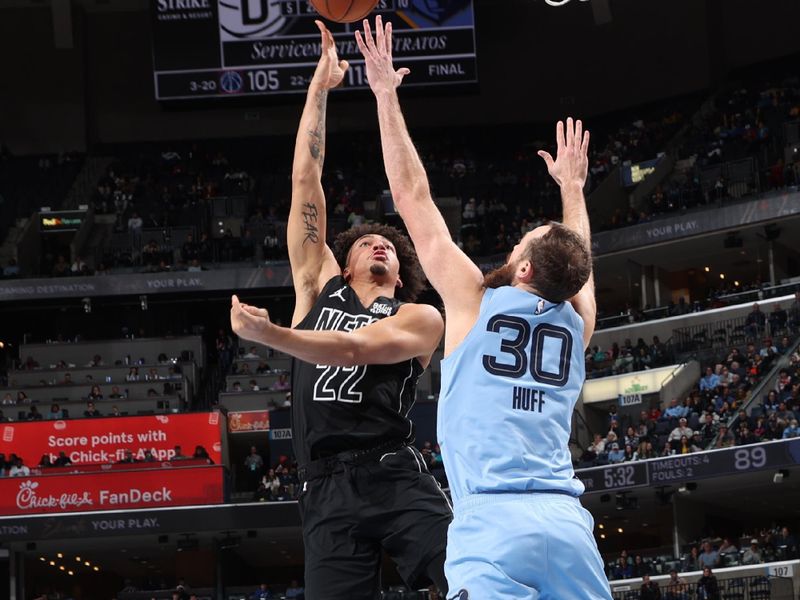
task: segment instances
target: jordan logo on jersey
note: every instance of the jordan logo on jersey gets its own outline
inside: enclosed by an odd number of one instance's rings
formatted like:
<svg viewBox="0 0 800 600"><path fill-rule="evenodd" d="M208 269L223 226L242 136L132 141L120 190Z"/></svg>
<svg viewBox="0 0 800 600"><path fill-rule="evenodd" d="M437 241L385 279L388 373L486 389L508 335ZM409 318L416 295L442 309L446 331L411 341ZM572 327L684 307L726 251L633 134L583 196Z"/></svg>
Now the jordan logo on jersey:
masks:
<svg viewBox="0 0 800 600"><path fill-rule="evenodd" d="M348 288L345 286L340 289L327 297L332 298L338 298L342 300L343 302L347 302L343 295L344 291Z"/></svg>

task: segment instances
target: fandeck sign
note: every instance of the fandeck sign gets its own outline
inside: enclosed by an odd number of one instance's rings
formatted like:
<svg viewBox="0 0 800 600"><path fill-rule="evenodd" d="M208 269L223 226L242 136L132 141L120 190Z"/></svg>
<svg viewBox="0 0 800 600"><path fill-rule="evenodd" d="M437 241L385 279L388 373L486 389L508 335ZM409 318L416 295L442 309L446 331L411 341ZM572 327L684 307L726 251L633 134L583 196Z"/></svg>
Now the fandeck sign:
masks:
<svg viewBox="0 0 800 600"><path fill-rule="evenodd" d="M220 504L224 501L223 490L223 468L218 466L188 468L169 468L139 471L135 475L129 472L113 472L78 475L0 478L0 515L21 515L64 512L138 509L171 506Z"/></svg>
<svg viewBox="0 0 800 600"><path fill-rule="evenodd" d="M181 446L183 454L191 456L196 446L203 445L214 463L221 464L221 435L220 414L215 412L149 416L45 421L1 424L0 452L8 456L13 453L21 457L29 467L35 465L43 455L48 455L54 461L62 450L74 464L104 464L113 463L124 458L126 450L131 450L137 459L143 459L145 450L151 450L158 461L169 461L174 455L174 446Z"/></svg>

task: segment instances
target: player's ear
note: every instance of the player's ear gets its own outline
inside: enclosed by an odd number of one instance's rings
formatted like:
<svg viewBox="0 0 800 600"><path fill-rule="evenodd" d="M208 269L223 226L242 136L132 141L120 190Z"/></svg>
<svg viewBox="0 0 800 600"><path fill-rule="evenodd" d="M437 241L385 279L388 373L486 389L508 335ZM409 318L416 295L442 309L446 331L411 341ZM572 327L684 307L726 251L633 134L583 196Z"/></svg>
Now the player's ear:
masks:
<svg viewBox="0 0 800 600"><path fill-rule="evenodd" d="M517 267L515 275L518 280L522 283L526 284L530 284L532 280L533 276L533 272L532 263L528 260L524 260L519 263Z"/></svg>
<svg viewBox="0 0 800 600"><path fill-rule="evenodd" d="M342 276L348 284L351 277L349 267L347 267L342 271Z"/></svg>
<svg viewBox="0 0 800 600"><path fill-rule="evenodd" d="M398 289L403 287L403 283L401 279L398 277L396 285L396 289L397 287Z"/></svg>

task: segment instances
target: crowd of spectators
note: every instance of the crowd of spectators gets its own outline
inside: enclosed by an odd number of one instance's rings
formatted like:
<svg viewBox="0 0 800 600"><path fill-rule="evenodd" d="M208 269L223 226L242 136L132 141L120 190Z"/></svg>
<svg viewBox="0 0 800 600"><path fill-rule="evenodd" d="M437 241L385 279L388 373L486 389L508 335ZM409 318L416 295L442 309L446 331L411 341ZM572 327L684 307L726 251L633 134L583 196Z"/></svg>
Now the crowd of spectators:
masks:
<svg viewBox="0 0 800 600"><path fill-rule="evenodd" d="M672 364L673 354L672 348L660 340L658 336L653 336L652 343L647 344L643 338L638 338L635 346L628 337L621 343L613 342L611 348L604 349L597 345L588 347L585 352L585 362L587 378L595 378L640 371Z"/></svg>
<svg viewBox="0 0 800 600"><path fill-rule="evenodd" d="M629 215L620 226L651 219L665 213L687 210L696 206L713 204L727 198L738 198L754 192L796 186L800 181L800 160L787 163L783 152L786 141L783 129L786 122L800 119L800 80L794 75L777 77L757 78L719 94L713 100L713 108L702 111L693 121L686 140L679 148L678 163L673 176L655 189L647 205ZM742 170L741 174L732 176L712 167L749 157L755 161L755 168Z"/></svg>
<svg viewBox="0 0 800 600"><path fill-rule="evenodd" d="M265 469L265 463L254 446L250 452L244 461L246 477L246 489L253 492L253 500L259 502L296 500L301 490L298 474L298 466L294 457L280 456L277 461L271 468Z"/></svg>
<svg viewBox="0 0 800 600"><path fill-rule="evenodd" d="M0 477L27 477L33 474L46 474L47 469L84 465L89 463L74 463L65 451L59 451L58 455L44 454L36 465L26 463L24 458L12 452L7 458L4 453L0 453ZM109 464L163 463L156 449L143 448L136 451L128 448L120 448L109 455L114 458ZM197 445L192 455L184 455L181 446L176 446L167 453L168 457L166 460L171 463L188 460L199 461L204 461L208 464L214 463L204 446Z"/></svg>
<svg viewBox="0 0 800 600"><path fill-rule="evenodd" d="M666 586L686 583L677 580L679 574L739 565L755 565L774 561L791 560L800 557L800 547L797 539L786 524L776 525L753 532L735 536L707 538L684 547L681 556L658 555L644 556L623 550L616 558L607 561L607 574L610 580L618 580L653 576L670 573L671 579Z"/></svg>
<svg viewBox="0 0 800 600"><path fill-rule="evenodd" d="M794 346L787 332L776 346L768 337L758 349L754 343L748 343L743 352L734 346L715 362L706 366L703 376L684 399L673 398L666 406L642 410L636 419L622 416L613 405L606 418L607 431L594 434L593 440L580 457L578 467L585 467L703 451L711 447L720 448L799 436L798 417L800 413L800 352L788 353ZM748 412L744 410L751 391L781 355L788 357L789 365L781 370L774 387Z"/></svg>

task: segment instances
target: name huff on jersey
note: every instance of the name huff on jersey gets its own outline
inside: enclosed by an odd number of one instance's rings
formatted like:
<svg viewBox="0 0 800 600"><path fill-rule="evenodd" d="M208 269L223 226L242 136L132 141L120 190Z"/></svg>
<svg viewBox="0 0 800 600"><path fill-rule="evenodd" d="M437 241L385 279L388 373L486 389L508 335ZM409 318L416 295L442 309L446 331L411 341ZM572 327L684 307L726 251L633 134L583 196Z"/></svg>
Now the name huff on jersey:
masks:
<svg viewBox="0 0 800 600"><path fill-rule="evenodd" d="M513 397L512 408L518 410L542 413L543 407L545 403L545 393L543 390L527 388L515 386L513 389Z"/></svg>

